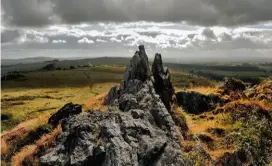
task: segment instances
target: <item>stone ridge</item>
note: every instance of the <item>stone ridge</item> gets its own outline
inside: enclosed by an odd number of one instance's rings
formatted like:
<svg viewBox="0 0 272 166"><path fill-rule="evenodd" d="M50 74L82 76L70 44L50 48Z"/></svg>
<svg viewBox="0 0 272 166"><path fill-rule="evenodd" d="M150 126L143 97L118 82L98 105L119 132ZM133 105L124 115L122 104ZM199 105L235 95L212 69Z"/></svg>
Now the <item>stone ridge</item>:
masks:
<svg viewBox="0 0 272 166"><path fill-rule="evenodd" d="M187 159L182 156L181 145L175 124L171 116L154 87L154 80L151 79L147 56L142 45L137 53L136 52L126 70L124 77L124 81L120 86L114 87L110 90L109 94L105 101L106 104L119 106L120 112L112 112L110 109L108 112L94 111L87 112L71 116L65 120L63 120L61 124L63 131L58 137L54 146L45 152L40 159L42 165L85 165L108 166L172 166L193 165Z"/></svg>

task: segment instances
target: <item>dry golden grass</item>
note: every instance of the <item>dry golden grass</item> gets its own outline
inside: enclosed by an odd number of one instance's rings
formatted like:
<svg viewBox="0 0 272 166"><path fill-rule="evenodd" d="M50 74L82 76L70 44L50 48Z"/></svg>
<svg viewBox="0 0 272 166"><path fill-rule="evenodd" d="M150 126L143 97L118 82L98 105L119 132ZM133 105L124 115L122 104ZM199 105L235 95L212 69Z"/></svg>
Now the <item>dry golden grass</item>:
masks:
<svg viewBox="0 0 272 166"><path fill-rule="evenodd" d="M238 94L237 99L230 95L222 96L228 99L233 98L234 100L218 108L227 111L220 111L216 113L218 114L213 114L213 112L206 112L199 115L191 115L184 112L186 119L187 125L189 129L188 133L193 135L204 134L212 138L212 147L204 142L202 145L207 153L210 155L213 160L216 160L222 156L227 152L232 153L237 150L237 145L233 144L222 145L222 141L226 140L225 136L217 136L208 132L208 128L220 128L226 131L232 130L235 125L229 122L230 111L234 111L240 108L242 109L247 108L259 107L263 110L272 110L272 107L263 100L259 100L248 98ZM192 88L184 90L186 91L195 91L203 94L216 93L220 92L215 88L198 87L200 88ZM189 151L193 149L191 148L196 146L197 141L186 140L182 142L184 151Z"/></svg>
<svg viewBox="0 0 272 166"><path fill-rule="evenodd" d="M210 143L208 143L204 142L190 139L181 141L182 146L182 150L186 153L190 154L191 152L196 150L197 144L201 142L202 147L204 148L206 152L210 155L213 160L216 160L227 152L234 152L236 148L235 147L234 145L230 145L222 147L219 142L225 137L218 137L215 135L209 133L208 130L210 128L221 128L225 130L231 129L232 128L232 124L225 124L224 119L228 118L229 115L226 113L219 113L215 115L211 112L206 112L199 115L194 115L188 114L180 109L179 109L183 115L186 119L187 127L188 125L189 130L186 135L195 135L195 136L204 134L211 138L213 140L211 146Z"/></svg>
<svg viewBox="0 0 272 166"><path fill-rule="evenodd" d="M199 115L191 115L184 113L185 115L187 124L189 129L192 134L199 134L203 132L206 132L208 128L226 128L224 129L231 127L231 125L226 124L222 123L222 119L226 119L228 116L228 114L222 113L216 114L218 115L214 115L210 112L209 112ZM199 118L202 116L206 116L206 118ZM212 119L209 118L212 117Z"/></svg>
<svg viewBox="0 0 272 166"><path fill-rule="evenodd" d="M22 96L37 96L38 94L43 95L48 95L54 97L61 97L64 99L57 100L49 98L50 99L42 99L38 98L30 101L25 105L19 105L15 107L8 108L4 111L9 111L14 109L19 112L17 116L28 116L29 112L38 107L45 108L44 105L43 100L47 100L49 107L53 105L58 108L52 110L39 113L37 117L24 121L20 123L11 130L7 130L1 133L1 141L3 145L1 148L2 152L1 154L2 156L8 153L18 141L22 140L30 131L38 126L42 125L47 123L48 119L51 115L65 104L72 101L79 104L83 105L83 109L96 109L107 110L103 103L106 93L113 86L118 84L114 83L103 83L101 84L96 84L91 87L79 88L68 88L42 89L16 90L6 90L4 94L1 95L8 99L12 94L14 98ZM17 155L13 156L13 165L20 163L22 156L28 156L25 154L31 154L37 151L37 147L44 146L47 144L50 144L50 140L52 137L52 135L43 136L38 142L37 140L35 145L31 145L23 148ZM24 112L25 108L28 110ZM100 95L95 95L98 93Z"/></svg>
<svg viewBox="0 0 272 166"><path fill-rule="evenodd" d="M225 152L226 153L227 152L232 153L236 151L236 148L232 147L231 147L227 149L225 148L223 148L219 149L221 148L214 150L207 150L207 151L210 155L213 160L215 160L223 156Z"/></svg>
<svg viewBox="0 0 272 166"><path fill-rule="evenodd" d="M105 71L117 73L124 73L124 72L126 68L126 66L114 66L108 65L105 65L101 66L99 68L99 66L96 68L102 71Z"/></svg>
<svg viewBox="0 0 272 166"><path fill-rule="evenodd" d="M8 152L8 146L5 139L1 139L1 156L5 156Z"/></svg>
<svg viewBox="0 0 272 166"><path fill-rule="evenodd" d="M75 87L71 88L67 87L63 88L54 88L46 89L48 88L28 89L8 89L2 90L2 99L1 103L5 105L5 108L2 108L2 111L12 114L12 119L9 120L10 122L15 121L12 124L8 123L2 123L2 129L7 130L14 128L16 124L21 125L18 123L25 121L37 118L41 115L48 115L53 113L63 106L65 104L71 102L83 105L83 110L86 103L90 98L94 97L98 94L102 94L109 91L112 86L117 85L117 83L101 83L99 84L95 84L90 87L80 87L82 88ZM9 100L17 100L21 100L15 102L22 102L25 104L17 105L11 105ZM36 122L28 121L33 124ZM8 131L3 131L4 134Z"/></svg>
<svg viewBox="0 0 272 166"><path fill-rule="evenodd" d="M262 82L259 86L256 87L256 92L259 93L266 94L270 94L271 96L272 92L272 81L266 81Z"/></svg>
<svg viewBox="0 0 272 166"><path fill-rule="evenodd" d="M272 110L272 106L270 106L266 104L262 101L256 100L244 99L240 99L238 100L237 100L230 102L226 104L222 107L225 110L229 110L227 109L231 108L229 109L234 108L235 105L240 104L248 105L257 106L265 110Z"/></svg>
<svg viewBox="0 0 272 166"><path fill-rule="evenodd" d="M207 119L199 119L199 116L194 116L186 114L186 116L185 114L186 119L190 134L197 135L205 133L205 135L209 136L213 141L213 145L211 149L208 144L204 143L201 143L206 152L210 155L213 160L216 160L227 152L234 152L236 149L234 145L228 145L228 147L222 147L217 145L218 141L219 143L221 139L225 139L216 136L206 132L210 128L221 128L227 130L233 126L230 124L225 124L220 120L225 118L229 115L225 114L218 114L213 120ZM182 141L182 150L186 152L190 152L195 146L196 148L197 141L189 140L184 140L186 141ZM206 113L207 114L205 114L208 118L211 114Z"/></svg>
<svg viewBox="0 0 272 166"><path fill-rule="evenodd" d="M37 118L36 118L29 120L25 121L21 123L13 129L9 131L5 131L5 132L1 134L1 140L5 140L6 143L10 145L15 142L18 141L26 134L34 128L40 125L47 123L48 119L50 115L48 114L46 115L42 115Z"/></svg>
<svg viewBox="0 0 272 166"><path fill-rule="evenodd" d="M108 93L104 93L99 95L98 95L87 100L86 104L85 102L85 106L87 109L96 110L100 110L105 111L107 107L103 104L105 98L107 94Z"/></svg>
<svg viewBox="0 0 272 166"><path fill-rule="evenodd" d="M192 88L186 89L187 92L192 92L190 91L198 92L205 95L212 94L213 93L214 94L218 94L218 89L213 87L194 87Z"/></svg>
<svg viewBox="0 0 272 166"><path fill-rule="evenodd" d="M33 160L33 159L38 151L41 149L46 149L54 142L56 138L59 134L61 132L61 128L59 125L59 127L54 130L54 131L49 134L43 135L40 139L35 142L35 144L24 147L23 149L14 156L12 157L11 162L11 166L21 166L23 162L23 161L27 160L29 161Z"/></svg>

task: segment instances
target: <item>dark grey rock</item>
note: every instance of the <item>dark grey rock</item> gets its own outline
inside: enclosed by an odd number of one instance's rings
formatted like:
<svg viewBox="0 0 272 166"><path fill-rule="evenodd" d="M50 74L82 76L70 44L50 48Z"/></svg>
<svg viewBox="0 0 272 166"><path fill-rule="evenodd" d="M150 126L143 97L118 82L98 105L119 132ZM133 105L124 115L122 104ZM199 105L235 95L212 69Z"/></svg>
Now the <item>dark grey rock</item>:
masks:
<svg viewBox="0 0 272 166"><path fill-rule="evenodd" d="M178 92L177 94L176 92L177 103L185 109L185 111L186 111L193 114L199 114L205 112L210 111L214 109L218 106L222 106L226 101L218 96L213 94L205 95L201 94L197 92Z"/></svg>
<svg viewBox="0 0 272 166"><path fill-rule="evenodd" d="M223 89L223 94L228 94L233 91L235 92L236 91L241 91L241 92L245 90L246 88L245 82L244 84L241 80L238 79L225 77L224 80L224 82L219 88Z"/></svg>
<svg viewBox="0 0 272 166"><path fill-rule="evenodd" d="M135 96L131 94L125 94L121 96L119 100L119 106L120 110L125 111L127 111L131 109L136 108L137 102L136 96Z"/></svg>
<svg viewBox="0 0 272 166"><path fill-rule="evenodd" d="M157 53L155 56L152 66L152 71L154 79L154 86L156 91L160 96L162 101L168 110L172 109L171 108L172 102L173 104L174 94L175 92L171 82L170 73L167 67L163 67L161 55Z"/></svg>
<svg viewBox="0 0 272 166"><path fill-rule="evenodd" d="M48 123L54 126L57 126L60 122L61 120L69 117L69 116L78 114L82 112L82 110L81 105L70 103L69 103L65 105L59 110L49 118Z"/></svg>
<svg viewBox="0 0 272 166"><path fill-rule="evenodd" d="M138 119L143 118L144 114L144 111L142 110L136 109L132 109L131 112L131 114L134 119Z"/></svg>
<svg viewBox="0 0 272 166"><path fill-rule="evenodd" d="M125 89L127 87L130 80L132 80L136 79L144 82L145 80L149 79L151 74L150 73L148 58L147 56L143 45L139 46L139 51L136 51L134 56L132 58L129 65L127 67L125 71L124 78L124 85Z"/></svg>
<svg viewBox="0 0 272 166"><path fill-rule="evenodd" d="M117 101L120 96L120 88L119 86L115 86L111 88L109 92L104 101L104 104L107 105L115 105L116 103L116 99Z"/></svg>
<svg viewBox="0 0 272 166"><path fill-rule="evenodd" d="M10 113L1 113L1 121L7 121L11 119L12 118L12 114Z"/></svg>
<svg viewBox="0 0 272 166"><path fill-rule="evenodd" d="M149 80L142 84L141 88L132 98L138 100L137 104L132 104L135 109L129 109L124 112L110 113L95 111L81 114L69 117L67 120L62 122L63 133L57 138L56 145L47 151L41 158L41 164L46 165L91 165L94 163L105 166L112 165L133 165L137 166L156 165L171 165L176 166L185 165L185 160L182 155L180 143L177 136L175 124L171 116L155 91ZM126 98L126 96L133 94L124 94L119 98ZM97 149L100 149L101 153L96 153Z"/></svg>

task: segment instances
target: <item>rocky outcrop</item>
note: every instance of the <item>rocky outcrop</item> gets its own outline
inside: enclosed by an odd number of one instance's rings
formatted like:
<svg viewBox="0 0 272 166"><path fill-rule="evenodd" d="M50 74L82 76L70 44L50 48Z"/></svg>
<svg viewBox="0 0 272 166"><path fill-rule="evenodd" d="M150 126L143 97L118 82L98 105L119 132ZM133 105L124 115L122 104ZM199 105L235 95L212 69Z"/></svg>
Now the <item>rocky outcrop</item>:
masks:
<svg viewBox="0 0 272 166"><path fill-rule="evenodd" d="M139 51L136 51L130 62L127 66L124 75L124 79L120 84L120 86L118 86L112 87L105 99L105 100L104 104L109 105L118 105L118 101L121 95L132 91L135 92L139 91L139 87L140 83L141 83L149 79L150 79L151 73L149 67L148 57L147 56L143 45L139 46Z"/></svg>
<svg viewBox="0 0 272 166"><path fill-rule="evenodd" d="M92 111L73 116L62 122L62 132L57 139L55 146L48 150L44 154L40 159L42 165L96 165L109 166L113 165L118 166L146 166L157 165L166 166L170 165L173 166L190 165L190 163L182 154L180 140L181 135L178 135L176 126L171 116L154 88L153 84L147 71L149 71L147 57L141 45L140 51L134 55L133 59L128 66L125 75L124 86L119 89L115 87L109 92L107 103L117 103L121 112L108 112Z"/></svg>
<svg viewBox="0 0 272 166"><path fill-rule="evenodd" d="M105 105L117 105L115 104L119 101L117 100L120 96L120 88L119 86L116 86L112 87L108 93L108 94L105 99L104 102Z"/></svg>
<svg viewBox="0 0 272 166"><path fill-rule="evenodd" d="M156 91L160 96L164 104L169 111L170 109L174 99L174 94L175 92L171 82L170 73L168 69L168 68L163 66L162 61L161 54L156 53L152 66L152 72L154 79L154 86Z"/></svg>
<svg viewBox="0 0 272 166"><path fill-rule="evenodd" d="M215 94L204 95L197 92L178 92L177 94L176 92L177 102L186 112L193 114L199 114L205 112L210 111L214 109L218 106L222 106L226 101L218 96L214 95Z"/></svg>
<svg viewBox="0 0 272 166"><path fill-rule="evenodd" d="M221 88L223 90L223 94L229 94L231 92L240 91L244 91L246 89L246 85L240 80L232 78L230 78L226 77L225 79L224 77L224 81L223 85L220 85L222 86L218 88Z"/></svg>
<svg viewBox="0 0 272 166"><path fill-rule="evenodd" d="M65 105L58 111L49 118L48 123L49 124L54 125L52 126L57 126L60 122L61 120L69 117L69 116L78 114L82 112L81 105L70 103L69 103Z"/></svg>
<svg viewBox="0 0 272 166"><path fill-rule="evenodd" d="M134 79L142 81L144 81L150 78L150 72L148 58L146 54L145 49L143 45L139 46L139 51L136 51L134 56L132 58L129 65L127 67L125 71L124 78L124 87L125 89L128 85L130 80L134 80Z"/></svg>
<svg viewBox="0 0 272 166"><path fill-rule="evenodd" d="M49 64L42 68L44 70L49 71L56 70L57 66L57 64L56 63L52 63L50 64Z"/></svg>

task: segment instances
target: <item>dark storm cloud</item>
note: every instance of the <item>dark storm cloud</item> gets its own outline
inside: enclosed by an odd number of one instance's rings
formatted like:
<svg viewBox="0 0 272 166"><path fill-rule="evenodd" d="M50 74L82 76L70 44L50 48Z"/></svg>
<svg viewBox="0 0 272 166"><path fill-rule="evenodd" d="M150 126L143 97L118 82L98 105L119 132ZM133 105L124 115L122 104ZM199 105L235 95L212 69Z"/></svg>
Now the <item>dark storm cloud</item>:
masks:
<svg viewBox="0 0 272 166"><path fill-rule="evenodd" d="M272 20L272 0L207 0L218 12L220 14L217 23L222 24L234 25L236 24L251 23Z"/></svg>
<svg viewBox="0 0 272 166"><path fill-rule="evenodd" d="M272 4L272 0L166 0L88 0L9 0L2 0L2 7L4 11L3 16L4 20L11 24L21 26L36 26L49 24L58 20L65 23L71 23L103 21L118 21L122 22L133 21L138 21L142 20L159 22L164 21L174 22L185 21L192 23L204 25L230 25L247 24L262 21L272 20L272 12L271 8Z"/></svg>
<svg viewBox="0 0 272 166"><path fill-rule="evenodd" d="M50 24L52 20L51 20L53 15L52 8L52 4L50 0L2 0L1 2L2 10L3 8L2 14L2 18L4 22L10 24L20 26L40 26L48 24Z"/></svg>
<svg viewBox="0 0 272 166"><path fill-rule="evenodd" d="M185 20L197 22L202 23L208 22L212 22L214 18L213 19L214 11L209 6L205 4L200 0L170 0L166 1L162 0L98 0L76 0L78 1L70 0L56 0L55 5L54 11L65 21L71 23L94 21L137 21L141 20L150 21L180 21ZM191 10L196 7L197 10ZM203 16L200 18L199 16Z"/></svg>

